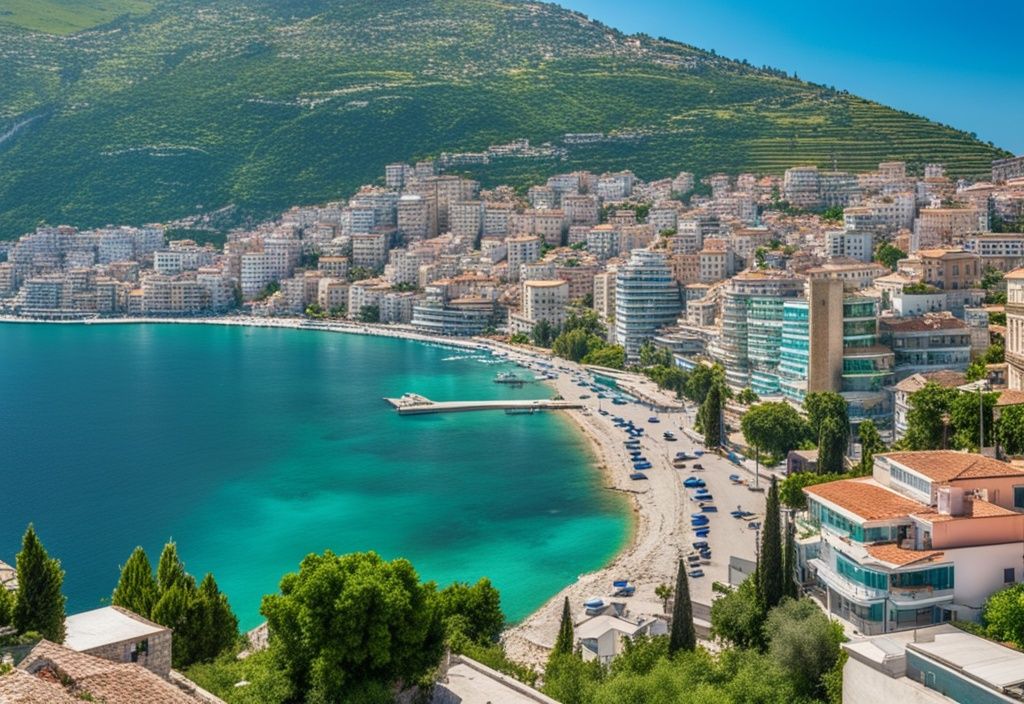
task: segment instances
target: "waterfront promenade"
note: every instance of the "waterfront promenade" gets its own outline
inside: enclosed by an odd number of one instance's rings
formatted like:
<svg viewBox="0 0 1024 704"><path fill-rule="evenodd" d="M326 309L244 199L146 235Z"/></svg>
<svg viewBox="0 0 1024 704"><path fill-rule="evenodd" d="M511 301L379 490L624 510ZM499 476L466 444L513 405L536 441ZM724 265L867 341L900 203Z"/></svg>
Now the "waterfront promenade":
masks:
<svg viewBox="0 0 1024 704"><path fill-rule="evenodd" d="M398 398L384 398L385 401L396 409L400 415L409 415L496 410L503 410L509 412L540 412L546 410L566 410L583 408L583 404L568 401L544 399L528 400L476 400L437 402L413 393L407 393Z"/></svg>

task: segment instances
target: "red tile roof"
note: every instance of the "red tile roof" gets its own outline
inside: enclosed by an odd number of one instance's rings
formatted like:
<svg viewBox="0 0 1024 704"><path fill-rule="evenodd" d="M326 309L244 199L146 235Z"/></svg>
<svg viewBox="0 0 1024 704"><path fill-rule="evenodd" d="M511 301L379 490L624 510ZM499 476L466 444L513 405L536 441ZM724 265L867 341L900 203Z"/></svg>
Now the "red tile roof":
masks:
<svg viewBox="0 0 1024 704"><path fill-rule="evenodd" d="M943 551L925 550L920 551L901 548L896 543L886 543L866 546L866 550L871 557L877 560L891 565L900 566L926 561L930 561L943 555Z"/></svg>
<svg viewBox="0 0 1024 704"><path fill-rule="evenodd" d="M44 640L35 646L19 665L19 670L52 682L56 692L52 698L36 700L42 702L60 702L61 686L74 695L88 695L92 700L112 704L196 704L200 701L142 666L130 663L118 663L75 651L48 641Z"/></svg>
<svg viewBox="0 0 1024 704"><path fill-rule="evenodd" d="M947 450L938 451L897 452L880 455L936 482L944 483L957 480L999 477L1024 476L1024 472L1007 463L972 453Z"/></svg>
<svg viewBox="0 0 1024 704"><path fill-rule="evenodd" d="M903 517L927 508L922 504L905 497L882 486L870 478L841 480L807 487L803 491L812 496L829 502L866 521L881 520Z"/></svg>

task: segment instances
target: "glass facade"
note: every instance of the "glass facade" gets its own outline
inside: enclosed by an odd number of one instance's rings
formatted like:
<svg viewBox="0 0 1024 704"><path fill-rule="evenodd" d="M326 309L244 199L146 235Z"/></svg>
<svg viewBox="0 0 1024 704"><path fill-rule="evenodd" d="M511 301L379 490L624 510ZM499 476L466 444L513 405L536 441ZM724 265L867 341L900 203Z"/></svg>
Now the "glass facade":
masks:
<svg viewBox="0 0 1024 704"><path fill-rule="evenodd" d="M836 572L851 581L873 589L884 591L888 588L888 576L886 573L874 571L861 567L841 554L836 553Z"/></svg>

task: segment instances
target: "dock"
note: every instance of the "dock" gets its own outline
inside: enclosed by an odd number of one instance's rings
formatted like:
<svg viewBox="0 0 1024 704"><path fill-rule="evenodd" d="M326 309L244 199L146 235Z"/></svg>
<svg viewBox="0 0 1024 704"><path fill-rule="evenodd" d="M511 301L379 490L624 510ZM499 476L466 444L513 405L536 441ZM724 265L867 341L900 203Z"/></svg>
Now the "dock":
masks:
<svg viewBox="0 0 1024 704"><path fill-rule="evenodd" d="M525 414L551 410L565 410L582 408L583 404L569 401L544 399L530 400L497 400L436 402L417 394L408 393L398 398L384 398L386 402L396 409L400 415L407 415L495 410L501 410L511 414Z"/></svg>

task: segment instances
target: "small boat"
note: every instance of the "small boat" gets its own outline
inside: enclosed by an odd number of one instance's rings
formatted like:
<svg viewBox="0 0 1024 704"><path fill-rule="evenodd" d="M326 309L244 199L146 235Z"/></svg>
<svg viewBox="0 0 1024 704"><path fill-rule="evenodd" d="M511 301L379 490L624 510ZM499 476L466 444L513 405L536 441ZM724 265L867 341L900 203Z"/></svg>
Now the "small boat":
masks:
<svg viewBox="0 0 1024 704"><path fill-rule="evenodd" d="M525 379L519 376L514 372L501 372L493 379L494 383L511 385L514 386L521 386L528 381L533 381L531 380Z"/></svg>
<svg viewBox="0 0 1024 704"><path fill-rule="evenodd" d="M587 600L584 603L585 608L589 610L594 609L598 609L602 608L605 604L604 600L599 597L592 597Z"/></svg>

